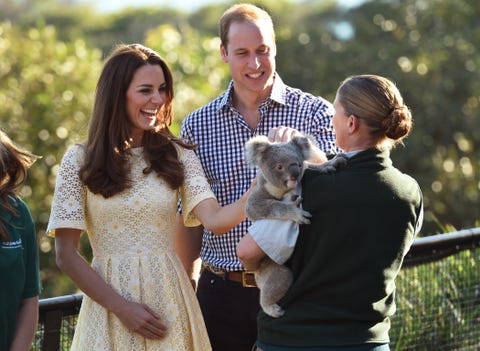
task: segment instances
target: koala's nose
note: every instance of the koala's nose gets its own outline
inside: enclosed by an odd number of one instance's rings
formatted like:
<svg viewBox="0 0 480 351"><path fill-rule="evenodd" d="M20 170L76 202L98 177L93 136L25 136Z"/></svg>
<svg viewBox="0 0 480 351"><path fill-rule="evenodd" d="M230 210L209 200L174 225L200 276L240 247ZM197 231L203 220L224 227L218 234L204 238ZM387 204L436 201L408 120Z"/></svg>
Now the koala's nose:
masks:
<svg viewBox="0 0 480 351"><path fill-rule="evenodd" d="M291 164L289 167L290 178L293 180L296 180L300 175L300 170L298 164Z"/></svg>

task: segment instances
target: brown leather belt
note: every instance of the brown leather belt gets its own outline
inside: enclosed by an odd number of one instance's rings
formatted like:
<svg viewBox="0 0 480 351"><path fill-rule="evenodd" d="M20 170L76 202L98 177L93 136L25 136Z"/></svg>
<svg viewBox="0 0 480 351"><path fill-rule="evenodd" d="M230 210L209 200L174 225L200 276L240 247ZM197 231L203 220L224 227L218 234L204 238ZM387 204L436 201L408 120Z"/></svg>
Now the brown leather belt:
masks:
<svg viewBox="0 0 480 351"><path fill-rule="evenodd" d="M239 283L241 283L243 287L250 288L256 288L257 286L253 272L249 271L226 271L222 269L212 266L206 263L202 263L202 269L208 270L210 272L227 280Z"/></svg>

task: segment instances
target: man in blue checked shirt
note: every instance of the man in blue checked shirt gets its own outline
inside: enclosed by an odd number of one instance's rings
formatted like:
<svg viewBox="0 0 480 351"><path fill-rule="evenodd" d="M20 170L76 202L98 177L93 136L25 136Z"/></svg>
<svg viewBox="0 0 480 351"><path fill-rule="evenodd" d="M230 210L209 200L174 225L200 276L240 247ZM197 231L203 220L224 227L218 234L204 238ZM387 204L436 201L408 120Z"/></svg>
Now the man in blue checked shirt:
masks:
<svg viewBox="0 0 480 351"><path fill-rule="evenodd" d="M333 106L324 99L285 85L277 73L275 60L276 52L275 35L272 20L268 13L250 4L237 4L229 8L220 18L221 58L229 65L232 81L227 90L219 97L187 116L182 125L181 136L190 142L198 145L196 151L212 188L222 206L233 202L247 191L256 174L256 170L248 167L244 159L244 146L247 140L256 135L268 135L272 141L287 141L300 131L315 136L319 146L310 161L319 162L326 160L325 152L336 148L331 120L333 113ZM256 320L259 309L259 292L251 273L245 271L236 254L237 243L245 234L251 223L248 219L223 235L215 235L201 227L185 228L180 214L177 223L177 252L192 280L196 279L195 263L201 258L202 268L197 287L197 294L212 345L214 351L250 351L256 340L257 331Z"/></svg>

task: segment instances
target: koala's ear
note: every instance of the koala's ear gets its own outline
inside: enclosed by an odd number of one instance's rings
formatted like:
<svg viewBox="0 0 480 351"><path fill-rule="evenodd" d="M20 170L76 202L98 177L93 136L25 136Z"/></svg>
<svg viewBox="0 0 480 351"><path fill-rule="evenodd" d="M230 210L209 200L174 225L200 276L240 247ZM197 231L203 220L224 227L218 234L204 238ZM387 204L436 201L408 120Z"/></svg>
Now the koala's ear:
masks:
<svg viewBox="0 0 480 351"><path fill-rule="evenodd" d="M271 144L266 136L257 136L248 140L245 146L245 157L247 164L252 165L250 166L255 166L259 164L263 156L264 152L269 148Z"/></svg>
<svg viewBox="0 0 480 351"><path fill-rule="evenodd" d="M305 159L309 159L311 151L313 147L316 143L315 139L311 136L307 135L297 135L292 139L292 143L299 149Z"/></svg>

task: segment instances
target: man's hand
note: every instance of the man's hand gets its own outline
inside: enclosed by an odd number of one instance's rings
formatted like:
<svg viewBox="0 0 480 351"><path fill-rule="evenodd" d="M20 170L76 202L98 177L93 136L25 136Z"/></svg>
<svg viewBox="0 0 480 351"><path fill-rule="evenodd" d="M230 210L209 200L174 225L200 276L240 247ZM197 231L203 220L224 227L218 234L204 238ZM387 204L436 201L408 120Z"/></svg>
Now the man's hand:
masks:
<svg viewBox="0 0 480 351"><path fill-rule="evenodd" d="M272 128L268 133L268 137L269 141L274 142L287 142L291 140L297 135L303 134L301 132L295 129L289 127L283 126L278 126L280 127Z"/></svg>
<svg viewBox="0 0 480 351"><path fill-rule="evenodd" d="M304 135L303 133L295 129L289 127L283 126L278 126L280 127L271 128L268 133L268 138L270 142L287 142L291 140L296 136L300 135ZM308 161L310 163L317 164L321 164L327 161L326 154L316 146L312 145L311 155Z"/></svg>

